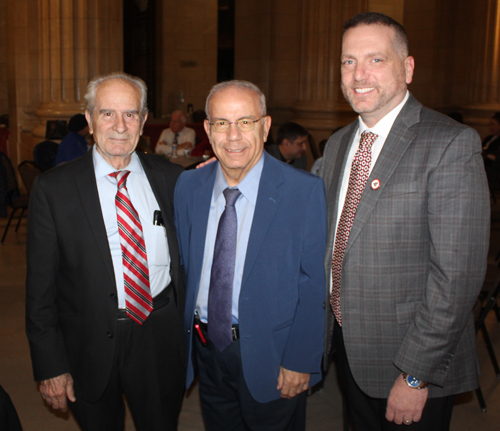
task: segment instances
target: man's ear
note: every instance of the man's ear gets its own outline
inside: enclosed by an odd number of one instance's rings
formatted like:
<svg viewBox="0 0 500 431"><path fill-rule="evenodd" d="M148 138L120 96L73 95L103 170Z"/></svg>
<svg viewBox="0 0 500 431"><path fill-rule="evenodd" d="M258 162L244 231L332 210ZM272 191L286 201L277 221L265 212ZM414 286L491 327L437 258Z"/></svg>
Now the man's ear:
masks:
<svg viewBox="0 0 500 431"><path fill-rule="evenodd" d="M143 130L145 123L147 120L148 116L148 112L146 112L143 119L141 126L140 136L141 135L142 137L143 131Z"/></svg>
<svg viewBox="0 0 500 431"><path fill-rule="evenodd" d="M86 109L85 111L85 117L87 121L89 129L89 133L92 134L93 134L92 125L92 123L90 115L88 111Z"/></svg>
<svg viewBox="0 0 500 431"><path fill-rule="evenodd" d="M272 119L269 115L264 118L264 134L263 139L264 137L264 142L266 142L271 128Z"/></svg>

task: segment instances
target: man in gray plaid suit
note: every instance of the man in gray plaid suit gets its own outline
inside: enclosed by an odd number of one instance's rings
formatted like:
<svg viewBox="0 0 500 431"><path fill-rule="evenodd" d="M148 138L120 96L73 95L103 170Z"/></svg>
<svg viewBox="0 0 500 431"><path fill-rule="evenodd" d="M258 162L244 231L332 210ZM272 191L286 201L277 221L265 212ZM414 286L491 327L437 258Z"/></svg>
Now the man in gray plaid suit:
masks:
<svg viewBox="0 0 500 431"><path fill-rule="evenodd" d="M329 228L325 268L331 279L333 256L334 277L327 290L328 301L333 290L335 314L327 307L326 360L331 352L336 351L340 378L353 430L361 431L394 429L404 424L416 430L448 430L455 394L476 389L478 380L478 366L472 308L484 279L489 233L489 196L481 154L481 142L475 131L421 105L406 89L412 78L415 64L408 52L408 41L404 28L389 17L375 13L362 13L345 24L341 63L343 93L360 118L333 135L326 146L322 175L326 185ZM365 131L371 132L373 142L367 153L361 154L360 136ZM359 170L366 169L366 175L359 187ZM347 231L347 239L338 235Z"/></svg>

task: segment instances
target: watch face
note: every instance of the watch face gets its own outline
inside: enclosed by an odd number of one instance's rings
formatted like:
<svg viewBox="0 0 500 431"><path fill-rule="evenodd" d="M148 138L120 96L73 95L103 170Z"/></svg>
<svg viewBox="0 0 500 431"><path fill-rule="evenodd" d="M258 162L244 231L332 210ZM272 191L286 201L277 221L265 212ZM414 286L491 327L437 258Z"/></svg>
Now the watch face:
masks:
<svg viewBox="0 0 500 431"><path fill-rule="evenodd" d="M421 380L417 379L412 376L408 375L407 378L407 384L412 387L416 387L415 388L419 386L421 382Z"/></svg>

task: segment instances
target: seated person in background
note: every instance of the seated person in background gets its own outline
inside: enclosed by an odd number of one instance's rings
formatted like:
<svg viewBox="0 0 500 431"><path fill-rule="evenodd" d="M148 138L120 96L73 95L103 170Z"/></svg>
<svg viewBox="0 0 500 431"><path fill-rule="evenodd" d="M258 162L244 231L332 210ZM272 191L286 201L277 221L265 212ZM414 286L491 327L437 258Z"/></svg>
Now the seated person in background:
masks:
<svg viewBox="0 0 500 431"><path fill-rule="evenodd" d="M161 135L155 148L155 153L158 154L171 155L172 151L172 145L175 139L177 141L178 149L193 149L195 142L195 132L192 128L185 127L187 120L187 116L185 112L177 110L171 114L170 127L162 131Z"/></svg>
<svg viewBox="0 0 500 431"><path fill-rule="evenodd" d="M488 128L489 127L490 134L482 141L483 155L488 181L490 185L493 183L498 184L500 180L499 176L500 172L500 112L496 112L490 120Z"/></svg>
<svg viewBox="0 0 500 431"><path fill-rule="evenodd" d="M62 140L59 146L55 163L55 165L70 161L79 157L86 153L88 149L88 143L85 137L89 136L89 127L84 115L79 113L75 115L69 120L68 127L69 132Z"/></svg>
<svg viewBox="0 0 500 431"><path fill-rule="evenodd" d="M282 125L278 130L278 135L276 143L265 147L266 151L273 157L299 169L306 170L307 164L307 157L305 153L309 133L305 128L298 124L293 122L289 122Z"/></svg>

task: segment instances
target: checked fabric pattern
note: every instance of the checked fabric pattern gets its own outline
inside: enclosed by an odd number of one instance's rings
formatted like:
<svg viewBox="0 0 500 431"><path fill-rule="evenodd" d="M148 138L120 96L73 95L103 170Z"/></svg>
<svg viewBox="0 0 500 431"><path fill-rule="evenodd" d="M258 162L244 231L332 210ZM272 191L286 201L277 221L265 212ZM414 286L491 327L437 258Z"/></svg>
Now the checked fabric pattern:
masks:
<svg viewBox="0 0 500 431"><path fill-rule="evenodd" d="M361 136L359 147L353 159L345 201L339 222L337 228L332 263L332 292L330 303L336 319L340 326L342 326L340 296L342 264L346 247L348 242L350 232L363 191L369 175L371 160L371 151L372 145L378 136L375 133L364 131Z"/></svg>
<svg viewBox="0 0 500 431"><path fill-rule="evenodd" d="M131 171L123 170L108 174L116 179L118 188L115 200L123 263L123 270L125 293L125 299L127 315L129 316L141 326L153 309L153 303L151 295L149 280L149 274L145 244L142 227L138 214L131 202L126 185L127 178Z"/></svg>

